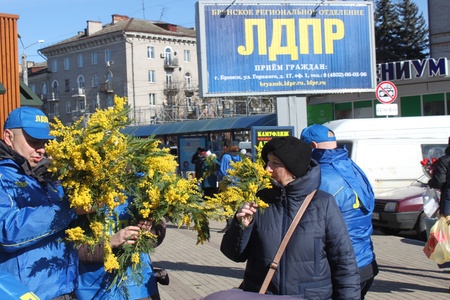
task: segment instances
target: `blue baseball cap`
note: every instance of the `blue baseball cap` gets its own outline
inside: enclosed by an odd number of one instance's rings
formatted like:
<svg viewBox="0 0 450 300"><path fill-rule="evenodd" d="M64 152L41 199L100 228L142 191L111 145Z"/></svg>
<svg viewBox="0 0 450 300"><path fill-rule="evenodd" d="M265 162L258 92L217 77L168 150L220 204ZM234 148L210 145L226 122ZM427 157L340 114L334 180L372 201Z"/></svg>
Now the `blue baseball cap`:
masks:
<svg viewBox="0 0 450 300"><path fill-rule="evenodd" d="M10 129L21 128L30 136L35 139L41 140L45 140L54 139L54 136L50 136L50 128L47 116L40 110L36 108L24 106L14 109L8 116L4 124L4 129Z"/></svg>
<svg viewBox="0 0 450 300"><path fill-rule="evenodd" d="M336 137L334 136L334 132L327 127L322 125L316 124L314 124L310 126L303 129L300 139L304 141L310 145L313 141L317 143L325 142L336 141ZM333 133L333 136L329 136L329 132Z"/></svg>

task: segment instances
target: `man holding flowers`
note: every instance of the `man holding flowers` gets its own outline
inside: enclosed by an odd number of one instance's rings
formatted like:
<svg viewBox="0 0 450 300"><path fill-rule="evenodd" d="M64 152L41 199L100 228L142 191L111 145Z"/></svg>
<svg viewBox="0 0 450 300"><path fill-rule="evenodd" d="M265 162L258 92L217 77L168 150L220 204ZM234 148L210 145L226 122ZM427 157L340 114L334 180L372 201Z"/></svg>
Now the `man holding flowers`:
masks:
<svg viewBox="0 0 450 300"><path fill-rule="evenodd" d="M74 294L77 284L77 252L72 243L64 242L65 230L76 217L75 210L70 208L68 201L63 198L64 194L60 186L48 176L46 152L45 147L47 141L54 138L49 133L50 129L47 116L37 108L27 107L20 107L10 113L4 125L4 140L0 142L0 270L8 272L18 279L42 300L57 299L76 299Z"/></svg>

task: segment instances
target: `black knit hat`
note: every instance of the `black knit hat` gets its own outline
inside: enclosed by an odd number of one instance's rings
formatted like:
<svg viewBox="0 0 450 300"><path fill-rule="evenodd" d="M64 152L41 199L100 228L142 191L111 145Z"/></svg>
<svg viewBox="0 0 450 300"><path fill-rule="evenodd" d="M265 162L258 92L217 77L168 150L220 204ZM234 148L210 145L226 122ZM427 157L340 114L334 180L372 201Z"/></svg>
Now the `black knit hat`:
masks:
<svg viewBox="0 0 450 300"><path fill-rule="evenodd" d="M268 154L272 152L276 157L280 159L285 166L288 171L297 177L303 176L309 168L312 155L312 150L310 146L305 142L293 136L288 136L286 137L277 137L273 138L268 142L264 146L262 150L261 156L265 163L269 162L268 161Z"/></svg>

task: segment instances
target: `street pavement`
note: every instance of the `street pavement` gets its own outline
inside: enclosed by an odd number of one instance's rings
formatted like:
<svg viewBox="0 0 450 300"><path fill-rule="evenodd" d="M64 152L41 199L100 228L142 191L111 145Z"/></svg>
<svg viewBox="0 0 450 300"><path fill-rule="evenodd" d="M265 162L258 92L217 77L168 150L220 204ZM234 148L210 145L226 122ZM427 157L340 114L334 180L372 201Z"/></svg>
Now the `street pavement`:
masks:
<svg viewBox="0 0 450 300"><path fill-rule="evenodd" d="M196 300L214 292L239 286L242 279L245 263L236 263L226 258L220 251L220 243L223 235L220 231L225 227L225 223L213 222L211 224L211 240L202 245L196 245L196 232L185 228L179 228L169 223L165 240L151 255L154 266L166 269L169 274L170 282L168 286L159 285L161 300ZM436 264L428 260L422 250L425 242L414 239L413 235L394 236L384 235L376 231L372 237L380 271L366 297L367 300L422 299L439 300L450 299L450 269L439 269Z"/></svg>

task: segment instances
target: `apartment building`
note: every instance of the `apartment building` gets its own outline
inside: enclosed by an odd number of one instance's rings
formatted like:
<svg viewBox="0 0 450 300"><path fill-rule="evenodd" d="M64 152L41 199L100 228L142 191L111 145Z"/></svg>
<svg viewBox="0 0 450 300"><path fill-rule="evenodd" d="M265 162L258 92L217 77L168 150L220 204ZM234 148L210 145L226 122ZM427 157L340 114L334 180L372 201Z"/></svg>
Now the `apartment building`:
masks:
<svg viewBox="0 0 450 300"><path fill-rule="evenodd" d="M39 50L47 59L47 70L29 75L29 86L44 102L44 109L50 118L57 117L65 124L69 124L82 115L92 113L98 108L104 108L113 106L114 95L127 98L131 111L130 116L134 125L179 121L185 119L194 118L198 112L195 107L198 101L198 75L196 41L196 33L194 29L167 23L137 19L115 14L110 23L105 25L96 21L87 21L87 28L73 37Z"/></svg>

